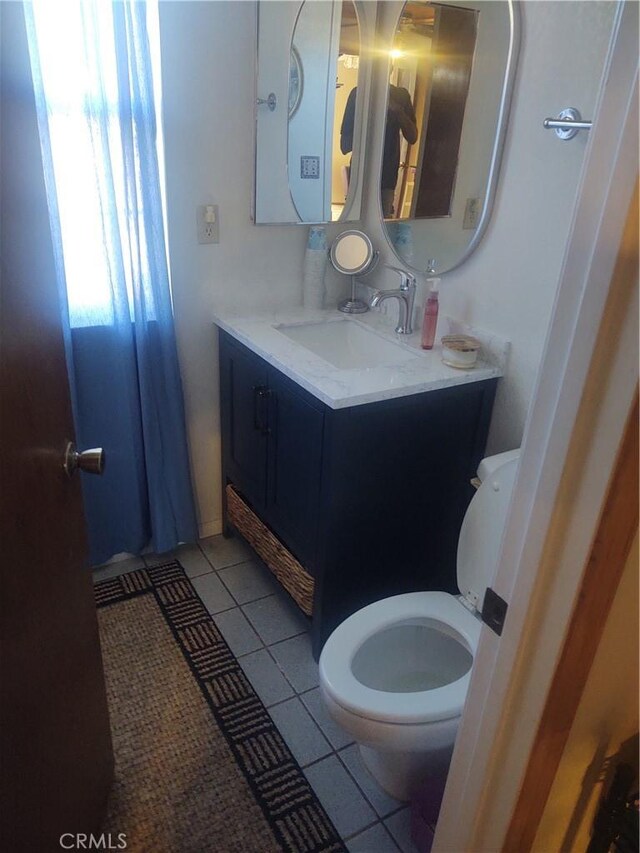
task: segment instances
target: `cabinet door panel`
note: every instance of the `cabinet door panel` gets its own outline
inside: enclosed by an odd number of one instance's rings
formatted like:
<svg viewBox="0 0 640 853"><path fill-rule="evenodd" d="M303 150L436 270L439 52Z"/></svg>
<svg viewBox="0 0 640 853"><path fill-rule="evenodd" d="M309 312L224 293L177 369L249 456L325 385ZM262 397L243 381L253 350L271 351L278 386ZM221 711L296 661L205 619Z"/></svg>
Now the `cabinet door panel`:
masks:
<svg viewBox="0 0 640 853"><path fill-rule="evenodd" d="M269 373L270 398L269 403L269 428L268 515L274 526L298 558L310 569L314 567L317 535L324 413L295 390L295 386L272 369Z"/></svg>
<svg viewBox="0 0 640 853"><path fill-rule="evenodd" d="M260 390L267 391L267 371L265 363L260 359L232 345L224 344L221 348L221 386L223 421L222 427L225 458L225 474L248 500L259 509L265 505L267 445L266 418L266 396L260 396Z"/></svg>

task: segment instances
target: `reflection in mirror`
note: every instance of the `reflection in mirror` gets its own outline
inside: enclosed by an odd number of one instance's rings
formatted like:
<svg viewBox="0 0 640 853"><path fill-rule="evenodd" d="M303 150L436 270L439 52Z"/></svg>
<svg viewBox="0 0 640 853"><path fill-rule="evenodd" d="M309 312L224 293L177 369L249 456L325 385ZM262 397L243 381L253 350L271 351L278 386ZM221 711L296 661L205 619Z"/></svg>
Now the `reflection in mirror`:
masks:
<svg viewBox="0 0 640 853"><path fill-rule="evenodd" d="M360 39L357 13L352 0L306 0L302 3L293 32L289 79L288 165L289 189L295 210L301 222L326 222L349 219L352 199L349 190L350 148L346 151L340 150L341 127L347 101L351 94L354 107L360 61Z"/></svg>
<svg viewBox="0 0 640 853"><path fill-rule="evenodd" d="M288 107L288 117L290 121L297 109L301 99L303 88L303 78L301 62L296 49L292 46L290 55L289 78Z"/></svg>
<svg viewBox="0 0 640 853"><path fill-rule="evenodd" d="M389 53L390 71L380 183L380 204L388 238L399 258L407 265L425 271L429 259L435 258L438 272L455 268L476 246L487 221L494 190L515 63L516 44L515 13L509 0L463 0L434 2L407 0L402 7Z"/></svg>
<svg viewBox="0 0 640 853"><path fill-rule="evenodd" d="M393 62L387 112L381 188L384 218L418 218L450 215L451 206L465 107L468 94L476 37L477 12L471 9L457 8L407 1L402 12L392 51Z"/></svg>

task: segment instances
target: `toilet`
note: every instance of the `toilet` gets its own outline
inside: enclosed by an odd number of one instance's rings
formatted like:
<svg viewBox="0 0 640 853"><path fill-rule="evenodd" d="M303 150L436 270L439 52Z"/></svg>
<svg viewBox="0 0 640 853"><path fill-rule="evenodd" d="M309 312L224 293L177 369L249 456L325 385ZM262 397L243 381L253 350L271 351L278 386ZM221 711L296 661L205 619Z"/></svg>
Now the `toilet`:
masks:
<svg viewBox="0 0 640 853"><path fill-rule="evenodd" d="M468 689L482 623L479 614L486 589L493 579L519 456L519 449L483 459L477 471L481 483L470 503L461 528L457 553L457 579L460 596L438 591L408 593L380 600L357 611L336 628L323 647L319 662L321 691L328 713L357 743L366 767L389 794L400 800L409 800L427 779L444 783Z"/></svg>

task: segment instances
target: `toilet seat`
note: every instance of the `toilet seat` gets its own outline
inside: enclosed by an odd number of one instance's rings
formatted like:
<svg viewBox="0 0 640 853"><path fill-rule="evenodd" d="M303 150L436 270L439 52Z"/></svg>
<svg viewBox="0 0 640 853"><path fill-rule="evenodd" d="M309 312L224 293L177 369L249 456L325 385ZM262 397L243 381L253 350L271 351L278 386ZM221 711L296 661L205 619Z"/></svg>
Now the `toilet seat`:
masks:
<svg viewBox="0 0 640 853"><path fill-rule="evenodd" d="M398 693L393 690L374 689L362 683L353 671L354 658L366 641L387 629L404 624L426 626L452 638L470 653L472 663L480 636L480 622L457 598L448 593L431 591L402 594L376 602L360 610L336 628L323 648L320 660L321 681L325 690L339 706L366 719L393 723L397 725L435 722L461 716L471 675L471 664L463 675L450 682L432 689Z"/></svg>

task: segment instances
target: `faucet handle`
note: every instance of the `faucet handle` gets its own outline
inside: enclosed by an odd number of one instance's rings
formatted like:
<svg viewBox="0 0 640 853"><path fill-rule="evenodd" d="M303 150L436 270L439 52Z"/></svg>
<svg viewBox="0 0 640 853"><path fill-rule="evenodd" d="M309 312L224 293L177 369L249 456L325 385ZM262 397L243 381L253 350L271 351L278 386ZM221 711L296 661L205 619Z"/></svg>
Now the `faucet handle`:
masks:
<svg viewBox="0 0 640 853"><path fill-rule="evenodd" d="M398 273L401 277L400 290L408 290L416 287L416 279L414 275L403 269L393 266L388 266L387 268Z"/></svg>

